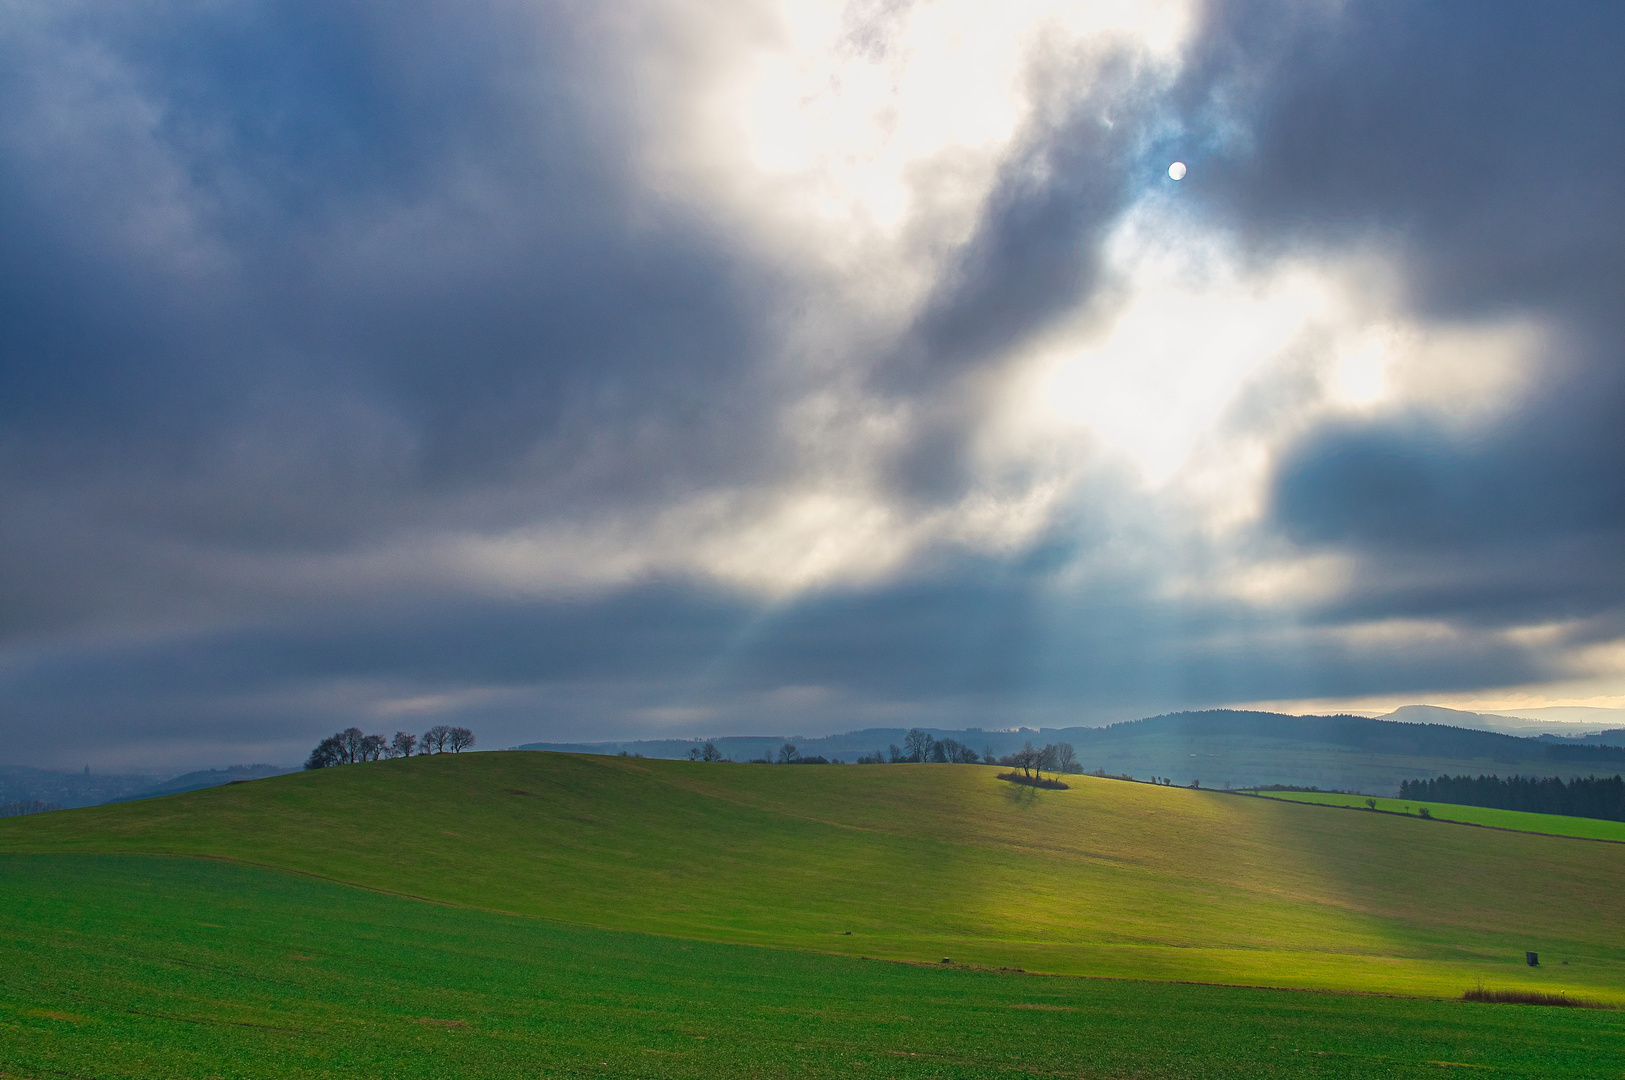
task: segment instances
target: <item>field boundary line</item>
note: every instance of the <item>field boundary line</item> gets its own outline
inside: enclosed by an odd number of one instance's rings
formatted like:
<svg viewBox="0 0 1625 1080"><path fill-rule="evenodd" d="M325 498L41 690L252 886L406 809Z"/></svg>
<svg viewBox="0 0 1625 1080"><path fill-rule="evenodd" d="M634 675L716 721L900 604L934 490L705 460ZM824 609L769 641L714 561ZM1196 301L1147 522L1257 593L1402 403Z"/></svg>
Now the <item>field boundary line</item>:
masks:
<svg viewBox="0 0 1625 1080"><path fill-rule="evenodd" d="M1625 845L1625 841L1598 837L1584 837L1567 834L1556 834L1441 818L1422 818L1418 815L1396 811L1283 798L1272 794L1237 790L1233 791L1218 790L1221 794L1260 799L1299 806L1304 806L1335 810L1347 810L1417 820L1426 820L1448 825L1456 825L1522 835L1615 845ZM1499 809L1486 807L1479 807L1475 809ZM1592 819L1601 821L1610 819Z"/></svg>

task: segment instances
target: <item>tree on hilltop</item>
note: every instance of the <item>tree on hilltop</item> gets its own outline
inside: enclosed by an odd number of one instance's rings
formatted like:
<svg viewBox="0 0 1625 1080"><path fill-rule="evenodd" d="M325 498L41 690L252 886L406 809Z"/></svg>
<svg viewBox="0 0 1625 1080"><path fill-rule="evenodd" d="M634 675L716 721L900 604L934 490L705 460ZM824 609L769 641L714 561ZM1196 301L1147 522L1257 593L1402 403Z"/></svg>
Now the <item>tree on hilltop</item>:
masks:
<svg viewBox="0 0 1625 1080"><path fill-rule="evenodd" d="M936 744L935 738L923 730L915 727L909 731L905 737L904 746L906 753L906 760L912 762L923 762L928 760Z"/></svg>
<svg viewBox="0 0 1625 1080"><path fill-rule="evenodd" d="M1059 772L1066 773L1081 772L1082 768L1077 761L1075 749L1071 744L1063 742L1053 745L1054 757L1054 768Z"/></svg>
<svg viewBox="0 0 1625 1080"><path fill-rule="evenodd" d="M342 747L340 737L335 735L323 739L311 753L304 765L305 770L313 770L335 766L342 763Z"/></svg>
<svg viewBox="0 0 1625 1080"><path fill-rule="evenodd" d="M316 769L396 757L411 756L415 750L422 753L459 752L475 745L475 736L469 728L435 725L422 738L403 732L396 732L392 741L379 734L368 734L353 726L322 740L311 753L305 764L305 769Z"/></svg>
<svg viewBox="0 0 1625 1080"><path fill-rule="evenodd" d="M1030 740L1025 742L1021 749L999 760L999 764L1020 768L1025 776L1030 777L1036 774L1041 777L1044 770L1057 771L1057 748L1052 745L1047 745L1041 749L1035 748Z"/></svg>
<svg viewBox="0 0 1625 1080"><path fill-rule="evenodd" d="M951 738L947 738L936 741L932 749L931 760L940 763L975 764L981 760L980 755L970 747Z"/></svg>

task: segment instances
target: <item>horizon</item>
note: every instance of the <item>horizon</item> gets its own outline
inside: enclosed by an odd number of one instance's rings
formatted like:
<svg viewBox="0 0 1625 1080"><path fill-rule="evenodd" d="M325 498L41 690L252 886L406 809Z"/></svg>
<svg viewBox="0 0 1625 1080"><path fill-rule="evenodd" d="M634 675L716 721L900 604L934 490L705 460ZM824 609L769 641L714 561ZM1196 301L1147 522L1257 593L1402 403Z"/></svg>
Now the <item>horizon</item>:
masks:
<svg viewBox="0 0 1625 1080"><path fill-rule="evenodd" d="M476 746L467 753L498 753L521 750L578 747L628 747L644 744L675 743L697 746L713 741L744 740L789 743L829 741L876 732L905 732L913 728L947 736L975 734L996 735L1060 733L1072 730L1093 730L1174 716L1218 712L1251 712L1305 718L1348 716L1366 719L1389 720L1406 709L1438 710L1459 715L1520 720L1549 729L1574 728L1576 736L1604 730L1625 730L1625 710L1595 709L1610 718L1564 720L1523 717L1510 713L1470 712L1422 703L1411 703L1379 715L1354 712L1323 712L1292 713L1275 710L1221 707L1212 709L1189 710L1089 724L1036 727L943 727L928 723L911 725L907 728L881 725L863 728L832 730L819 734L794 733L785 734L750 731L677 736L608 737L588 740L534 740L509 746ZM0 768L21 768L72 775L80 774L104 776L130 775L155 777L162 782L187 775L265 766L297 772L302 767L298 762L240 761L180 767L160 765L132 770L92 770L88 765L77 767L27 765L19 762L0 763ZM1453 721L1446 716L1420 720L1400 720L1394 722L1431 724L1474 730L1491 730ZM1525 730L1490 731L1495 734L1534 738L1540 729L1533 726Z"/></svg>

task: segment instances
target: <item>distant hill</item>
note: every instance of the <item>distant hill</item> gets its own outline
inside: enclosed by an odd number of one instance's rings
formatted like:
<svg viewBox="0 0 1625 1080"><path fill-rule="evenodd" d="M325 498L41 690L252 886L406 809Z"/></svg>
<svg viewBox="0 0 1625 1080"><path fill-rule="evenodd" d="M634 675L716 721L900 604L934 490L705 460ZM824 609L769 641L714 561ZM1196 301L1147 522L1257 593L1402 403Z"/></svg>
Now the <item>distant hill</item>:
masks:
<svg viewBox="0 0 1625 1080"><path fill-rule="evenodd" d="M1561 736L1546 734L1538 736L1539 740L1563 743L1573 743L1619 747L1625 747L1625 729L1614 729L1573 736Z"/></svg>
<svg viewBox="0 0 1625 1080"><path fill-rule="evenodd" d="M1549 722L1559 722L1574 725L1581 730L1614 729L1625 728L1625 708L1608 708L1577 706L1553 706L1518 710L1510 710L1500 715L1528 718Z"/></svg>
<svg viewBox="0 0 1625 1080"><path fill-rule="evenodd" d="M221 769L202 770L188 773L143 789L137 792L105 801L114 802L150 798L196 790L232 783L265 778L296 771L296 767L264 764L250 765L236 765Z"/></svg>
<svg viewBox="0 0 1625 1080"><path fill-rule="evenodd" d="M0 766L0 804L19 803L42 803L64 808L76 808L167 795L246 780L258 779L294 771L297 767L257 764L196 771L169 778L147 774L107 774L39 769L23 766Z"/></svg>
<svg viewBox="0 0 1625 1080"><path fill-rule="evenodd" d="M1277 784L1396 795L1400 782L1445 774L1554 775L1566 777L1625 773L1625 749L1573 740L1539 739L1436 723L1414 723L1354 716L1301 716L1229 709L1171 714L1096 728L1049 728L996 731L925 728L937 738L954 738L977 749L1006 754L1024 743L1069 742L1085 770L1139 778L1166 777L1183 786L1196 781L1208 787L1242 787ZM850 761L903 741L905 729L880 728L810 739L775 737L730 737L713 740L725 755L738 761L771 756L788 741L802 752ZM650 740L632 742L565 744L536 743L516 748L606 754L629 753L655 758L682 758L702 740Z"/></svg>
<svg viewBox="0 0 1625 1080"><path fill-rule="evenodd" d="M1559 737L1581 737L1625 724L1625 711L1597 709L1553 710L1531 710L1535 712L1565 712L1564 717L1527 717L1519 715L1473 712L1428 705L1407 705L1379 718L1411 723L1433 723L1526 736L1551 735Z"/></svg>

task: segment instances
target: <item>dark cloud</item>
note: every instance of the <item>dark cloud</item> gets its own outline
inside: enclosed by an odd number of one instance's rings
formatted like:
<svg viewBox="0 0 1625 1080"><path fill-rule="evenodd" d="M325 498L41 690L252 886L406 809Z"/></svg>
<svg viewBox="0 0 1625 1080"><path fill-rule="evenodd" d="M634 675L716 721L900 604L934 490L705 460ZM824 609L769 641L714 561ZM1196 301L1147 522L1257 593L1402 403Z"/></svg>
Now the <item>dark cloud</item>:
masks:
<svg viewBox="0 0 1625 1080"><path fill-rule="evenodd" d="M1207 208L1262 254L1376 245L1401 266L1406 300L1418 316L1462 326L1511 318L1537 319L1549 334L1530 382L1509 413L1463 421L1448 408L1364 421L1331 421L1306 433L1279 460L1272 516L1281 531L1305 546L1348 551L1360 558L1355 593L1330 605L1328 618L1437 617L1493 624L1590 615L1619 604L1624 583L1617 559L1625 528L1625 312L1617 302L1625 283L1625 213L1616 178L1625 167L1625 74L1613 47L1625 33L1625 11L1608 4L1539 9L1517 4L1353 4L1325 6L1221 2L1210 7L1202 43L1182 91L1194 126L1223 113L1241 128L1200 160Z"/></svg>
<svg viewBox="0 0 1625 1080"><path fill-rule="evenodd" d="M1162 105L1156 90L1156 73L1132 50L1113 48L1049 57L1034 76L1034 93L1044 101L1018 151L1005 164L974 234L959 252L898 350L879 371L881 392L901 394L918 413L915 435L898 456L891 472L899 498L952 501L970 485L965 455L985 405L985 393L975 376L1008 362L1010 353L1042 334L1088 299L1101 285L1103 240L1158 170L1147 165L1147 132Z"/></svg>
<svg viewBox="0 0 1625 1080"><path fill-rule="evenodd" d="M1559 309L1618 296L1625 215L1614 179L1625 165L1625 78L1613 56L1625 15L1611 4L1539 9L1515 3L1401 5L1381 2L1309 5L1246 1L1213 3L1183 91L1196 124L1225 120L1245 133L1213 148L1199 163L1216 206L1263 246L1315 241L1342 243L1375 235L1399 245L1407 262L1410 298L1426 310L1458 317L1504 313L1507 308Z"/></svg>
<svg viewBox="0 0 1625 1080"><path fill-rule="evenodd" d="M570 9L416 3L404 6L240 3L190 8L139 5L105 17L41 7L0 35L6 150L0 157L0 482L12 513L1 533L0 592L14 632L62 620L82 582L126 594L108 579L164 575L162 548L277 553L342 549L454 520L467 528L495 528L771 467L773 388L756 376L783 293L771 268L750 262L711 224L645 196L636 177L634 88L606 57L603 29Z"/></svg>
<svg viewBox="0 0 1625 1080"><path fill-rule="evenodd" d="M1497 631L1549 619L1579 619L1567 645L1617 637L1625 505L1620 376L1625 76L1613 53L1625 17L1603 4L1551 12L1522 5L1210 4L1178 86L1131 49L1043 54L1029 81L1039 108L1001 169L974 228L901 332L834 361L886 428L874 477L819 470L868 444L836 420L811 448L790 407L816 376L792 369L810 307L842 313L819 274L649 178L642 153L677 106L651 98L634 54L651 40L577 5L241 2L206 5L14 6L0 27L0 706L17 761L217 765L250 757L286 761L334 725L411 726L442 715L476 722L489 743L649 732L851 727L902 717L951 725L1104 720L1231 701L1465 689L1555 677L1564 644L1519 647ZM893 573L766 598L714 583L751 575L713 555L709 575L642 568L687 540L661 513L720 490L765 516L779 486L811 476L843 492L873 480L902 518L948 513L987 478L977 463L997 380L1024 346L1111 293L1103 244L1162 174L1170 152L1192 162L1182 213L1234 236L1257 261L1377 249L1401 266L1411 316L1445 326L1524 318L1546 326L1550 351L1516 410L1469 421L1424 410L1313 425L1278 458L1260 544L1350 555L1352 585L1310 611L1169 585L1220 563L1176 505L1088 475L1039 530L988 555L927 542ZM572 527L650 558L561 592L458 578L436 542ZM880 3L850 12L848 48L878 61L903 7ZM1459 632L1422 641L1342 630L1401 619L1445 619ZM716 535L748 531L717 509Z"/></svg>

